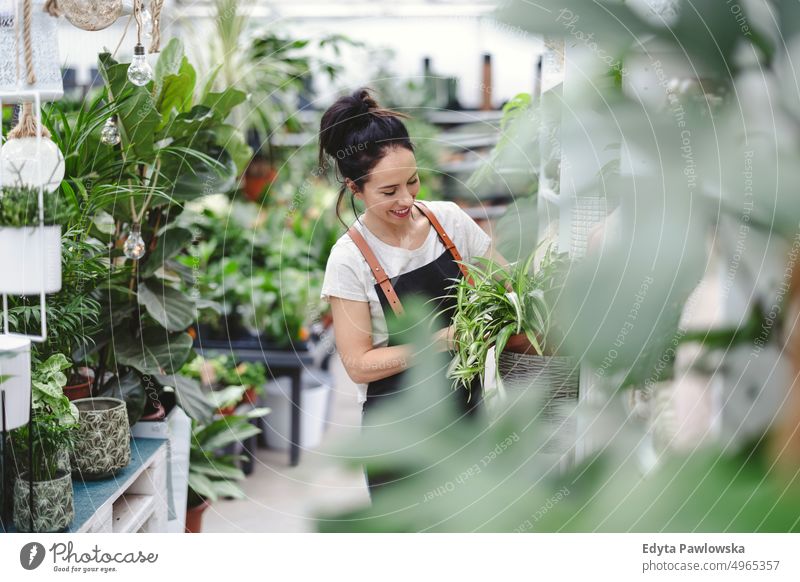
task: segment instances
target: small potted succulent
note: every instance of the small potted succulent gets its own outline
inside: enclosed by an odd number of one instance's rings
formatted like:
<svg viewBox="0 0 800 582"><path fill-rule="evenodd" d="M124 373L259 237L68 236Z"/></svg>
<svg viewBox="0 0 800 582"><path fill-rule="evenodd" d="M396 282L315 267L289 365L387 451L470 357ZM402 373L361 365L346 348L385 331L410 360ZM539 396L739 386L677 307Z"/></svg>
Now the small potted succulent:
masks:
<svg viewBox="0 0 800 582"><path fill-rule="evenodd" d="M40 226L38 196L38 190L27 186L3 187L0 193L0 293L12 295L38 295L42 292L55 293L61 289L61 223L66 206L57 194L43 193L44 228Z"/></svg>
<svg viewBox="0 0 800 582"><path fill-rule="evenodd" d="M78 425L78 416L75 408L64 395L62 389L67 379L62 371L66 362L68 368L69 363L65 356L58 354L33 367L32 378L33 415L29 424L12 431L12 445L18 473L14 486L14 524L19 531L34 532L50 532L59 531L69 526L74 517L73 492L69 463L68 451L72 446ZM31 516L31 488L33 492L33 516ZM29 462L29 452L32 452L32 466ZM28 449L29 441L32 445L32 451Z"/></svg>

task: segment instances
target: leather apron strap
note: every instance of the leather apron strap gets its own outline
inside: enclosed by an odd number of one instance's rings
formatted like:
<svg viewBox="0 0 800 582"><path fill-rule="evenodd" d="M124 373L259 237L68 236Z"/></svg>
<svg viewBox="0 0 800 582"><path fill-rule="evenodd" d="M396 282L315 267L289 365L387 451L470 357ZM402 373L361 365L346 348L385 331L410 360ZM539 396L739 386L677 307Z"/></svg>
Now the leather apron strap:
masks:
<svg viewBox="0 0 800 582"><path fill-rule="evenodd" d="M359 249L368 264L377 283L381 288L394 313L399 316L404 314L404 309L387 273L381 266L368 244L360 232L353 226L347 231L350 237ZM415 205L429 221L445 247L451 254L456 262L463 276L472 284L473 282L466 267L462 262L462 258L451 238L447 234L433 212L421 202L415 202Z"/></svg>
<svg viewBox="0 0 800 582"><path fill-rule="evenodd" d="M445 231L433 212L424 204L416 201L415 205L426 217L436 231L445 247L451 254L458 265L465 279L473 286L473 281L466 267L462 262L462 258L455 245Z"/></svg>
<svg viewBox="0 0 800 582"><path fill-rule="evenodd" d="M353 226L348 230L348 234L362 253L372 272L375 279L380 286L390 305L395 315L400 316L404 314L404 310L398 296L395 291L390 279L380 264L366 241L358 230Z"/></svg>

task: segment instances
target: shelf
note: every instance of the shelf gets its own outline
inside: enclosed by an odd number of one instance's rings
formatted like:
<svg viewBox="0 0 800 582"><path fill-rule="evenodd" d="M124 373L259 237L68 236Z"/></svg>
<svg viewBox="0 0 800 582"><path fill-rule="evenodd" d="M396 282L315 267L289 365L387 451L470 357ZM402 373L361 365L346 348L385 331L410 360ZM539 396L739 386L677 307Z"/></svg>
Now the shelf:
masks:
<svg viewBox="0 0 800 582"><path fill-rule="evenodd" d="M133 533L139 531L145 523L153 514L156 507L156 497L153 495L137 494L123 494L113 505L113 516L112 529L114 533Z"/></svg>
<svg viewBox="0 0 800 582"><path fill-rule="evenodd" d="M161 528L162 520L165 529L167 516L166 459L166 439L132 438L131 443L131 462L109 479L94 481L83 481L73 479L75 517L68 532L116 532L121 525L117 525L117 517L132 513L135 507L140 507L139 497L149 497L152 505L148 514L138 524L135 529L123 529L119 531L136 531L151 516L157 517L153 531L165 531ZM125 510L123 500L130 497L131 503L131 510ZM129 515L124 518L126 525L135 519L135 515Z"/></svg>
<svg viewBox="0 0 800 582"><path fill-rule="evenodd" d="M499 122L503 115L503 110L497 110L487 111L479 110L472 111L437 111L429 113L427 117L427 122L438 125L455 125L479 122Z"/></svg>

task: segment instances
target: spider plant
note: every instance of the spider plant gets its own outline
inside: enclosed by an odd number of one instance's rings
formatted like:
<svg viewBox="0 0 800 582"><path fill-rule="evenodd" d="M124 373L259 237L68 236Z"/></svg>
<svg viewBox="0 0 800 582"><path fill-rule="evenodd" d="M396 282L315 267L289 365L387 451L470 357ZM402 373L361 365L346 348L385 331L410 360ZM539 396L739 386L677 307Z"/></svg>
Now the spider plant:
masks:
<svg viewBox="0 0 800 582"><path fill-rule="evenodd" d="M455 343L455 354L447 374L453 381L454 388L462 386L468 389L474 379L483 373L490 349L495 347L495 357L497 361L513 336L524 336L530 344L530 348L536 355L548 355L547 339L551 332L551 314L553 302L561 285L566 259L564 254L557 254L551 244L545 251L537 268L533 268L536 251L524 260L504 266L488 258L477 258L475 264L467 266L473 282L465 278L460 279L454 287L456 306L453 322Z"/></svg>

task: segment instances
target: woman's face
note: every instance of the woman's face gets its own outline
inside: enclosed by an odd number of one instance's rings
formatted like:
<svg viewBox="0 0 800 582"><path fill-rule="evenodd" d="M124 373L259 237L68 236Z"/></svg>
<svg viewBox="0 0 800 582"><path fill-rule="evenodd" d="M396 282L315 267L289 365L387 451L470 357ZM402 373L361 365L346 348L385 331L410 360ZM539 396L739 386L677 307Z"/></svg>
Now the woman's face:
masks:
<svg viewBox="0 0 800 582"><path fill-rule="evenodd" d="M415 156L411 151L403 147L394 147L389 149L367 177L361 190L356 191L355 196L364 202L367 211L374 219L382 221L393 227L397 227L410 222L412 206L419 191L420 185ZM352 188L356 185L352 183L347 184Z"/></svg>

